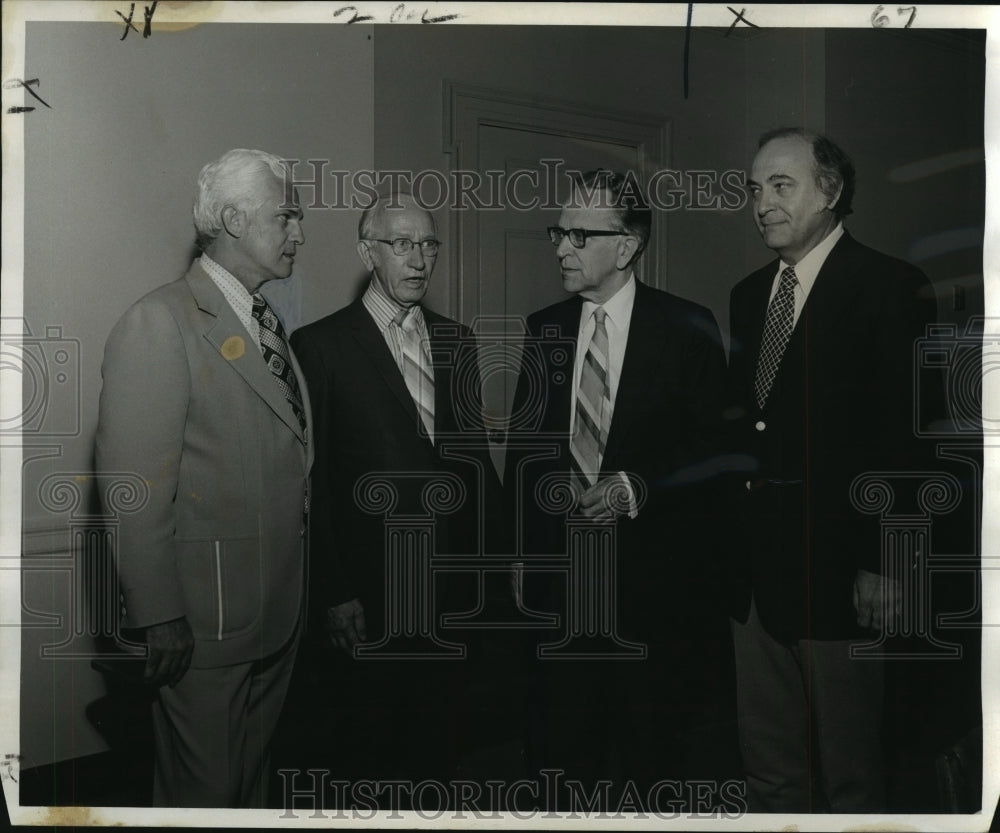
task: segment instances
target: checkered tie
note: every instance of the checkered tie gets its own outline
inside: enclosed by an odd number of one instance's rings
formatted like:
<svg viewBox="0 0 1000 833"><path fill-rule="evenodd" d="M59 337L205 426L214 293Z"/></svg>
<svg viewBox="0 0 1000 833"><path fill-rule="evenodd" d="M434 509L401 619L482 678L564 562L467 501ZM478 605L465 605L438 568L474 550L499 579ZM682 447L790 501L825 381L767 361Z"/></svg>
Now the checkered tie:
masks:
<svg viewBox="0 0 1000 833"><path fill-rule="evenodd" d="M305 431L306 423L302 401L297 380L292 367L289 350L286 342L282 325L261 294L257 293L252 296L252 314L259 324L259 337L263 356L279 388L289 403L301 427Z"/></svg>
<svg viewBox="0 0 1000 833"><path fill-rule="evenodd" d="M581 493L596 483L603 458L611 420L612 411L608 373L608 337L605 324L606 312L601 306L594 309L595 329L582 366L575 407L575 429L570 445L573 479Z"/></svg>
<svg viewBox="0 0 1000 833"><path fill-rule="evenodd" d="M783 354L793 328L794 316L794 290L797 283L797 278L793 267L789 266L782 271L777 292L768 307L766 320L754 384L755 397L759 407L763 408L777 374Z"/></svg>
<svg viewBox="0 0 1000 833"><path fill-rule="evenodd" d="M404 380L429 436L433 444L434 432L434 383L432 366L429 355L423 345L416 319L415 306L407 309L400 310L391 323L398 328L399 343L401 347Z"/></svg>

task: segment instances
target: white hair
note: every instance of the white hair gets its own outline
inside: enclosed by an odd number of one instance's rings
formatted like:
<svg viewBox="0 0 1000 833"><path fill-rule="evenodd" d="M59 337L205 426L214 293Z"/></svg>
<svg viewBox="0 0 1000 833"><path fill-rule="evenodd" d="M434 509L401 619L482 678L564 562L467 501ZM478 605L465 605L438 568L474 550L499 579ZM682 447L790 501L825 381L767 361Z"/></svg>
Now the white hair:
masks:
<svg viewBox="0 0 1000 833"><path fill-rule="evenodd" d="M249 211L259 204L254 174L268 169L284 183L288 174L287 164L279 157L259 150L238 148L230 150L218 159L205 165L198 176L198 189L193 208L193 216L198 238L198 245L203 249L223 232L222 211L228 204Z"/></svg>
<svg viewBox="0 0 1000 833"><path fill-rule="evenodd" d="M405 190L395 190L390 193L382 193L377 195L374 202L364 209L359 221L358 234L360 240L371 238L388 212L401 210L406 207L403 203L404 199L410 201L413 205L427 213L436 232L436 223L432 214L413 193Z"/></svg>

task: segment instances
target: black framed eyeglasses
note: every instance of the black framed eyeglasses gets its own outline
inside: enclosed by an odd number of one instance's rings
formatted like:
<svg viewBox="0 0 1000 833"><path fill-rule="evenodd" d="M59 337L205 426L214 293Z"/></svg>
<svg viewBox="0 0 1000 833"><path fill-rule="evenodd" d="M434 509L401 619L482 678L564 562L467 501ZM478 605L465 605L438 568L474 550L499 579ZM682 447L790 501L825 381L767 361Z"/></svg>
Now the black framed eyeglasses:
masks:
<svg viewBox="0 0 1000 833"><path fill-rule="evenodd" d="M628 236L628 232L605 230L597 230L578 228L567 229L557 226L549 226L547 230L552 244L557 246L561 244L564 237L568 237L572 246L579 249L584 247L588 238L593 237L616 236Z"/></svg>
<svg viewBox="0 0 1000 833"><path fill-rule="evenodd" d="M401 256L407 255L415 246L419 246L425 256L437 256L441 241L431 238L425 239L421 241L414 241L408 238L383 239L377 238L362 238L373 242L381 242L390 245L394 254Z"/></svg>

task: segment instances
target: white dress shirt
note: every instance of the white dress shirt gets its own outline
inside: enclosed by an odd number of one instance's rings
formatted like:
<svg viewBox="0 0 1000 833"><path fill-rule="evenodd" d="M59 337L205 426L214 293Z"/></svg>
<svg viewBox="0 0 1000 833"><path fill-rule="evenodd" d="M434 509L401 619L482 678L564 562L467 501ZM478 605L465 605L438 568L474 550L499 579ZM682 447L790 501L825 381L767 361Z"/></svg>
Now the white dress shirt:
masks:
<svg viewBox="0 0 1000 833"><path fill-rule="evenodd" d="M394 319L403 307L389 297L373 277L362 299L362 303L373 319L386 342L401 373L405 377L403 346L399 328L391 326ZM427 353L427 332L426 323L420 304L414 304L407 314L415 323L423 347L424 357L427 363L425 369L433 381L433 366Z"/></svg>
<svg viewBox="0 0 1000 833"><path fill-rule="evenodd" d="M793 267L797 278L797 283L794 289L794 302L793 325L797 324L802 310L818 274L829 254L844 232L842 223L838 223L836 227L817 245ZM768 304L777 292L781 273L790 265L781 260L776 274L773 281Z"/></svg>
<svg viewBox="0 0 1000 833"><path fill-rule="evenodd" d="M612 419L628 340L629 331L636 292L634 272L614 296L602 305L587 300L583 302L578 333L570 409L570 434L574 433L577 396L584 361L596 327L596 320L593 313L601 305L606 313L605 323L608 339L608 380ZM629 516L635 518L637 514L634 490L625 473L619 473L628 491L629 503Z"/></svg>
<svg viewBox="0 0 1000 833"><path fill-rule="evenodd" d="M240 281L223 267L203 253L199 262L202 267L222 293L226 300L263 354L263 347L260 341L259 323L252 315L253 300L250 294Z"/></svg>

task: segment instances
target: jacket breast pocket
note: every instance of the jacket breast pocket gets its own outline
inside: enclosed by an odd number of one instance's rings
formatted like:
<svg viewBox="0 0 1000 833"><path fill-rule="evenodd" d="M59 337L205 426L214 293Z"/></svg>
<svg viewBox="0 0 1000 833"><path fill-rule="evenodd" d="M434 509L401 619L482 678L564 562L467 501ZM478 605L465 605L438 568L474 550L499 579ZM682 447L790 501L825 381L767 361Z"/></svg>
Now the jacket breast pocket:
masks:
<svg viewBox="0 0 1000 833"><path fill-rule="evenodd" d="M187 608L188 620L197 639L218 641L243 635L257 625L261 615L263 579L260 542L256 535L218 537L176 538L178 575Z"/></svg>

